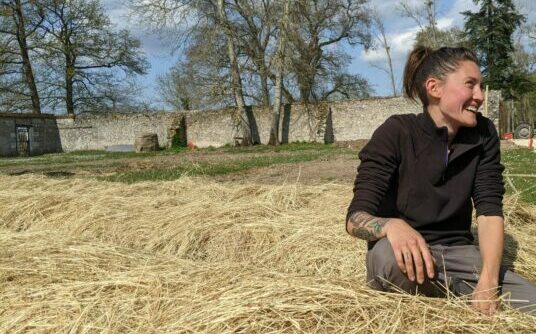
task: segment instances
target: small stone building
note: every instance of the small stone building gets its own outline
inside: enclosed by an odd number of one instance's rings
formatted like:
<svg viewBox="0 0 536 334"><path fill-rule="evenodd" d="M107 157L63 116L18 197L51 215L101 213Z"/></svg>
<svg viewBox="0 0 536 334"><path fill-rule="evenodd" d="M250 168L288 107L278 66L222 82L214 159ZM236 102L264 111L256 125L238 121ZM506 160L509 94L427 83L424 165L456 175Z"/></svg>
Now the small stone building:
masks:
<svg viewBox="0 0 536 334"><path fill-rule="evenodd" d="M34 114L12 113L0 113L0 156L26 156L60 152L62 151L59 132L55 116L48 114Z"/></svg>

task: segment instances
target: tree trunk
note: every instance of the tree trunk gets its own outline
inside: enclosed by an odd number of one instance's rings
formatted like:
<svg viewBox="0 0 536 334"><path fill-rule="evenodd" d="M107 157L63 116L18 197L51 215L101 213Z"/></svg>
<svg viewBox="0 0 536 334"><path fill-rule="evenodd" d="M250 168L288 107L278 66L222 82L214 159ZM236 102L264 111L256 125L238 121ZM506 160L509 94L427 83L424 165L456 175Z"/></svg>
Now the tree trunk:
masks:
<svg viewBox="0 0 536 334"><path fill-rule="evenodd" d="M383 24L383 22L379 21L380 19L378 18L377 24L380 31L381 37L381 43L382 43L385 50L388 61L389 70L389 74L391 81L393 96L396 97L397 95L396 85L395 81L393 68L391 55L390 51L390 47L387 41Z"/></svg>
<svg viewBox="0 0 536 334"><path fill-rule="evenodd" d="M74 60L70 52L70 45L69 41L65 41L64 50L65 59L66 63L65 70L65 83L66 95L65 99L66 105L67 115L74 116L74 107L73 80L75 72L74 64Z"/></svg>
<svg viewBox="0 0 536 334"><path fill-rule="evenodd" d="M279 145L279 123L280 117L281 97L285 51L286 45L286 36L287 22L289 18L289 0L285 0L284 14L280 30L278 48L276 58L276 78L274 96L274 100L272 116L272 121L269 141L269 145Z"/></svg>
<svg viewBox="0 0 536 334"><path fill-rule="evenodd" d="M439 45L437 37L437 28L435 20L435 5L434 0L428 0L426 3L426 7L429 25L429 26L431 30L433 43L433 48L437 48L440 46Z"/></svg>
<svg viewBox="0 0 536 334"><path fill-rule="evenodd" d="M15 12L13 18L15 22L17 29L17 39L19 46L22 59L22 64L24 76L27 85L30 92L32 104L32 112L36 114L40 114L41 112L40 100L35 82L35 78L33 72L32 66L29 57L26 32L25 27L25 22L21 2L20 0L15 0Z"/></svg>
<svg viewBox="0 0 536 334"><path fill-rule="evenodd" d="M395 80L394 73L390 51L390 47L386 44L386 52L388 60L389 70L392 87L393 92L393 96L396 97L397 96L397 92Z"/></svg>
<svg viewBox="0 0 536 334"><path fill-rule="evenodd" d="M262 100L263 106L268 107L270 104L270 98L268 82L268 76L267 74L268 70L264 64L263 64L261 68L260 77L262 93Z"/></svg>
<svg viewBox="0 0 536 334"><path fill-rule="evenodd" d="M226 33L228 55L230 63L233 91L240 119L240 127L242 134L242 146L248 146L254 144L252 138L251 129L246 109L245 101L244 101L242 85L240 75L233 39L233 34L229 25L225 11L224 4L224 0L218 0L218 14L222 27Z"/></svg>
<svg viewBox="0 0 536 334"><path fill-rule="evenodd" d="M274 95L274 101L272 115L272 121L269 140L268 145L279 145L279 122L280 118L281 96L282 70L278 69L276 76L276 83Z"/></svg>

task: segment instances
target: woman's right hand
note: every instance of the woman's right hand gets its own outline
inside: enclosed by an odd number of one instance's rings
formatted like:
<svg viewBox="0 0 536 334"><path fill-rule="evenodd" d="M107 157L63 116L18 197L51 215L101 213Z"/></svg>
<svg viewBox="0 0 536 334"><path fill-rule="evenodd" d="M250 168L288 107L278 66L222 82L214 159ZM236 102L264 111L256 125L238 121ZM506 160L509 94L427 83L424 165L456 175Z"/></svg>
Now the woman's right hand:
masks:
<svg viewBox="0 0 536 334"><path fill-rule="evenodd" d="M428 247L422 235L402 219L396 218L391 218L385 225L383 229L387 238L391 244L398 265L401 271L406 274L411 281L417 279L417 283L422 284L425 278L425 269L430 279L434 279L434 260Z"/></svg>

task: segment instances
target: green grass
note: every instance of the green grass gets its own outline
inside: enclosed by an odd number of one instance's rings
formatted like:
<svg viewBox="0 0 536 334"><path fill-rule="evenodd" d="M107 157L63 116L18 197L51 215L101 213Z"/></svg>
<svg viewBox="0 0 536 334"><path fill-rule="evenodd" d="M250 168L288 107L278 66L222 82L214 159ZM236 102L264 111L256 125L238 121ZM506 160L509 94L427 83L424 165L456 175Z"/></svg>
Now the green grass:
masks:
<svg viewBox="0 0 536 334"><path fill-rule="evenodd" d="M4 169L12 171L30 169L38 172L57 171L59 165L67 171L78 167L100 169L105 172L113 167L118 167L122 164L126 165L130 159L149 159L156 156L163 156L187 154L199 162L182 163L178 166L172 168L166 167L151 169L123 172L99 178L100 179L130 183L142 181L173 180L185 175L204 175L211 176L243 172L253 168L264 167L276 164L305 162L319 159L350 155L357 157L356 149L341 148L334 145L327 145L316 143L293 143L279 146L258 145L247 147L237 147L229 146L217 148L213 147L198 149L193 152L187 149L169 149L153 152L136 153L132 152L80 151L66 153L50 154L26 158L0 158L0 171ZM518 174L536 174L536 153L528 149L518 148L502 151L502 162L505 166L505 184L507 193L519 192L523 202L536 204L536 177L520 176ZM224 153L237 157L215 162L205 162L202 158ZM196 159L197 154L202 159ZM103 161L101 166L97 161ZM507 176L514 174L519 176Z"/></svg>
<svg viewBox="0 0 536 334"><path fill-rule="evenodd" d="M140 153L130 152L111 152L92 150L86 151L79 151L64 153L58 153L29 157L24 157L0 158L0 167L23 166L42 166L54 164L69 164L81 162L94 161L110 159L121 159L139 157L150 157L163 154L161 153L165 151L147 152Z"/></svg>
<svg viewBox="0 0 536 334"><path fill-rule="evenodd" d="M54 164L75 164L79 162L119 159L140 158L148 158L156 156L175 155L190 151L186 148L172 148L153 152L145 152L141 153L129 152L109 152L97 150L75 151L73 152L48 154L31 157L12 157L4 158L0 157L0 167L25 166L42 166ZM241 147L227 146L216 148L212 147L206 148L196 149L195 152L201 154L205 153L209 154L213 153L248 154L278 152L322 151L340 151L340 153L350 153L355 154L355 152L350 152L350 150L338 148L333 145L327 145L316 143L293 143L289 144L275 146L263 145L259 145L247 147Z"/></svg>
<svg viewBox="0 0 536 334"><path fill-rule="evenodd" d="M25 158L0 158L0 170L13 175L25 173L39 173L59 175L67 175L76 171L84 170L94 174L104 174L117 173L110 176L99 177L99 179L131 183L140 181L155 180L174 180L185 174L192 175L218 175L241 172L252 168L269 166L273 164L292 163L315 160L327 155L333 156L349 154L356 155L354 150L316 143L293 143L279 146L258 145L247 147L237 147L203 148L192 151L185 148L176 148L150 152L138 153L132 152L78 151L66 153L50 154ZM151 168L132 170L131 162L147 159L147 163L151 165L151 159L158 156L174 156L178 158L156 164Z"/></svg>
<svg viewBox="0 0 536 334"><path fill-rule="evenodd" d="M516 191L520 193L520 198L524 203L536 204L536 153L532 150L524 148L517 148L508 150L502 152L502 162L505 167L505 185L507 193L515 193ZM526 175L528 176L514 176L518 175ZM513 176L507 176L513 174L515 175ZM508 182L508 178L512 183Z"/></svg>
<svg viewBox="0 0 536 334"><path fill-rule="evenodd" d="M294 143L276 146L264 145L259 145L244 147L239 147L225 146L216 150L227 153L251 153L274 152L291 152L313 150L329 151L340 150L339 148L332 144L309 143L301 142Z"/></svg>
<svg viewBox="0 0 536 334"><path fill-rule="evenodd" d="M315 152L304 152L292 155L272 156L262 156L253 158L236 160L230 160L219 162L203 162L164 169L154 169L121 173L98 178L103 180L128 183L132 183L144 181L165 181L174 180L186 175L197 176L199 175L212 176L243 172L253 168L264 167L277 164L305 162L333 156L333 154L326 154L326 152L319 151Z"/></svg>

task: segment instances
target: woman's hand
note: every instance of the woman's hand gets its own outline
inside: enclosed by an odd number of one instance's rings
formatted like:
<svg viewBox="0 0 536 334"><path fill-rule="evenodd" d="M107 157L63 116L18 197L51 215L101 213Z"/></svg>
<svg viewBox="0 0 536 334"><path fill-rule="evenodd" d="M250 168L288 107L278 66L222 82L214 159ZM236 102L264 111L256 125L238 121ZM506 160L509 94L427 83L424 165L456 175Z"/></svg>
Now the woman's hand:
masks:
<svg viewBox="0 0 536 334"><path fill-rule="evenodd" d="M398 265L401 271L406 274L411 281L417 280L417 283L422 284L425 278L425 269L430 279L434 279L434 260L422 235L403 220L396 218L392 218L385 224L384 229L387 238L391 244Z"/></svg>
<svg viewBox="0 0 536 334"><path fill-rule="evenodd" d="M497 312L499 307L499 303L497 295L497 288L498 283L495 281L488 280L481 276L472 294L472 306L477 310L487 315L492 315Z"/></svg>

